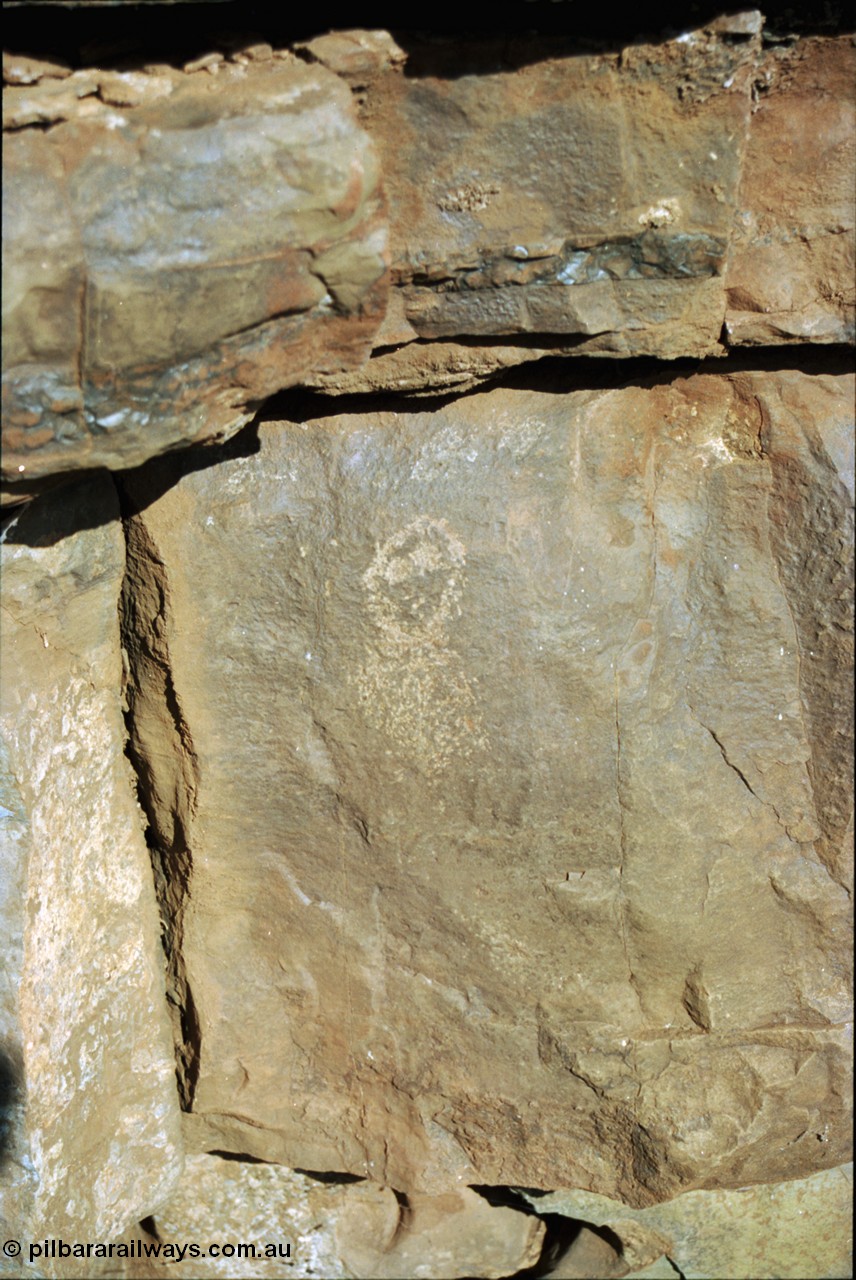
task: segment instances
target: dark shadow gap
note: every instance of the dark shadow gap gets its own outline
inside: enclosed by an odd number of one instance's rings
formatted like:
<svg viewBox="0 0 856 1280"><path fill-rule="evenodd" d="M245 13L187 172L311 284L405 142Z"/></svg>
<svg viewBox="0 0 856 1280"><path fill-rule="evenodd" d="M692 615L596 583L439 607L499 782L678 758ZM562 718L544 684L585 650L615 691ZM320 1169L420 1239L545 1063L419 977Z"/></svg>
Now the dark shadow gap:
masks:
<svg viewBox="0 0 856 1280"><path fill-rule="evenodd" d="M495 389L503 389L563 393L661 386L697 374L724 375L757 372L800 372L812 375L842 375L854 372L854 352L849 346L837 345L808 348L802 345L738 350L720 358L682 358L669 362L653 357L544 356L497 372L474 386L431 393L394 390L338 394L299 386L275 394L263 404L255 421L259 424L279 420L300 422L316 418L377 413L428 413ZM499 346L508 339L485 342L477 340L454 339L459 345Z"/></svg>
<svg viewBox="0 0 856 1280"><path fill-rule="evenodd" d="M248 1153L241 1153L217 1149L212 1149L207 1154L231 1162L264 1165L271 1163Z"/></svg>
<svg viewBox="0 0 856 1280"><path fill-rule="evenodd" d="M683 358L668 362L652 357L544 356L498 372L473 386L430 392L373 391L340 394L298 386L274 394L261 405L255 419L225 442L186 444L153 458L136 468L110 473L121 488L125 479L134 481L138 511L146 508L190 472L208 469L233 458L254 456L261 449L257 430L262 423L299 423L320 418L352 415L429 413L495 389L556 393L660 387L697 374L718 375L789 372L840 377L854 372L854 349L841 343L817 346L797 344L774 347L739 348L720 358L697 359ZM99 526L113 518L99 503L91 507L86 501L86 484L105 471L82 471L50 476L20 491L12 481L3 486L9 502L0 519L0 541L33 545L50 545L73 532ZM50 494L72 483L80 486L80 505L46 502ZM486 340L455 339L460 345L501 346L506 338ZM32 507L32 517L20 520L22 513ZM525 341L540 343L542 339L529 336Z"/></svg>
<svg viewBox="0 0 856 1280"><path fill-rule="evenodd" d="M348 1185L354 1183L367 1181L363 1176L340 1171L315 1171L302 1168L296 1168L292 1171L322 1184L333 1185Z"/></svg>
<svg viewBox="0 0 856 1280"><path fill-rule="evenodd" d="M139 805L147 820L145 832L159 913L165 966L167 1008L173 1033L177 1085L181 1109L191 1112L199 1074L202 1032L184 961L184 916L189 897L193 866L190 830L198 784L198 761L173 680L169 650L171 611L169 574L143 522L135 519L136 509L122 483L116 483L125 542L125 570L118 605L118 617L124 662L122 702L126 731L125 752L134 774Z"/></svg>
<svg viewBox="0 0 856 1280"><path fill-rule="evenodd" d="M17 1046L10 1043L0 1045L0 1171L4 1168L10 1157L14 1142L14 1132L17 1115L22 1102L23 1067L21 1053Z"/></svg>
<svg viewBox="0 0 856 1280"><path fill-rule="evenodd" d="M545 0L520 0L491 9L491 31L486 35L483 23L452 5L406 11L389 0L375 0L344 19L341 6L322 1L310 13L257 0L205 0L199 3L67 5L8 1L4 5L5 47L17 53L67 62L71 66L117 66L124 70L156 62L179 66L204 53L234 49L234 39L264 40L279 48L334 30L385 28L391 31L411 56L405 75L451 77L514 69L547 57L595 51L614 52L643 40L659 40L707 25L724 12L740 12L746 5L719 4L714 0L668 0L640 11ZM851 29L852 18L841 0L817 0L800 6L774 1L764 6L768 38L779 42L793 35L830 34ZM442 43L454 36L453 48Z"/></svg>
<svg viewBox="0 0 856 1280"><path fill-rule="evenodd" d="M584 1277L590 1280L608 1280L623 1273L626 1268L622 1258L623 1246L619 1236L608 1228L556 1213L539 1213L520 1189L506 1186L472 1185L472 1189L494 1207L511 1208L526 1215L538 1218L545 1226L545 1234L540 1256L534 1265L516 1272L510 1280L540 1280L553 1274L561 1266L562 1275ZM535 1191L526 1195L545 1195L549 1192Z"/></svg>

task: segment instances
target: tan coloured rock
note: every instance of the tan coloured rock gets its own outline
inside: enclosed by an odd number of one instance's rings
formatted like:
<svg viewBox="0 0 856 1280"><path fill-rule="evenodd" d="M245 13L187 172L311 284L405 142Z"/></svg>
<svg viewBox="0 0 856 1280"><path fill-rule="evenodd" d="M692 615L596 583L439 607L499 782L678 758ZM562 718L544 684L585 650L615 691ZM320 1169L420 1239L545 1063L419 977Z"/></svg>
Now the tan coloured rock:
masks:
<svg viewBox="0 0 856 1280"><path fill-rule="evenodd" d="M854 342L854 174L856 163L856 106L853 87L856 74L856 51L851 35L834 38L804 38L790 47L771 49L761 62L756 83L757 102L754 110L742 178L735 233L726 279L729 303L725 326L729 345Z"/></svg>
<svg viewBox="0 0 856 1280"><path fill-rule="evenodd" d="M848 869L852 720L848 709L852 378L780 372L648 381L603 392L495 390L424 413L351 414L262 425L258 452L235 440L207 470L164 461L129 482L131 568L126 626L135 753L172 892L163 903L181 945L174 997L184 1005L185 1096L201 1148L239 1151L301 1168L349 1170L407 1193L443 1194L458 1184L580 1185L642 1207L692 1188L736 1187L805 1176L847 1158ZM165 680L178 732L159 720Z"/></svg>
<svg viewBox="0 0 856 1280"><path fill-rule="evenodd" d="M29 1243L52 1239L110 1241L153 1209L175 1184L182 1164L173 1048L166 1011L160 931L150 863L130 769L123 752L124 728L120 699L122 675L117 609L124 564L124 545L115 491L109 479L75 483L51 499L32 503L6 526L2 551L2 778L4 973L2 992L2 1033L19 1105L12 1118L3 1187L4 1235L24 1242L24 1264ZM92 1263L38 1259L29 1275L93 1276Z"/></svg>
<svg viewBox="0 0 856 1280"><path fill-rule="evenodd" d="M71 73L71 69L68 65L54 61L3 52L3 80L5 84L31 84L46 78L61 79L68 77Z"/></svg>
<svg viewBox="0 0 856 1280"><path fill-rule="evenodd" d="M539 1261L545 1229L538 1218L509 1207L494 1206L468 1187L439 1196L409 1196L402 1206L388 1187L381 1191L369 1183L350 1188L336 1223L336 1236L340 1253L349 1274L369 1280L417 1280L421 1277L441 1276L450 1280L478 1275L486 1280L498 1280L534 1266ZM377 1206L373 1223L366 1209L373 1204Z"/></svg>
<svg viewBox="0 0 856 1280"><path fill-rule="evenodd" d="M156 1277L168 1274L195 1280L210 1276L275 1277L365 1277L369 1280L426 1276L508 1276L537 1261L545 1229L537 1216L494 1206L467 1188L436 1197L416 1196L408 1200L370 1181L343 1185L275 1165L210 1155L189 1155L180 1186L152 1220L161 1248L158 1262L146 1261L134 1274Z"/></svg>
<svg viewBox="0 0 856 1280"><path fill-rule="evenodd" d="M305 42L297 42L294 47L301 55L318 62L345 79L357 91L361 90L381 73L406 66L407 54L388 31L355 29L343 31L331 31Z"/></svg>
<svg viewBox="0 0 856 1280"><path fill-rule="evenodd" d="M393 277L404 296L407 319L421 338L529 334L573 334L579 350L665 356L708 354L718 350L725 304L721 276L732 224L748 120L756 40L731 43L717 34L700 32L688 40L628 47L619 54L568 54L559 42L533 37L515 42L513 71L504 40L448 41L439 52L433 43L411 48L405 74L397 66L371 80L361 118L377 142L389 195Z"/></svg>
<svg viewBox="0 0 856 1280"><path fill-rule="evenodd" d="M243 1280L283 1277L364 1277L368 1280L415 1277L509 1276L538 1261L545 1226L535 1214L493 1205L467 1187L443 1195L406 1197L371 1182L341 1183L270 1164L206 1154L189 1155L179 1187L151 1220L160 1249L140 1249L141 1259L130 1271L139 1280L170 1275L191 1280L240 1274Z"/></svg>
<svg viewBox="0 0 856 1280"><path fill-rule="evenodd" d="M245 423L263 398L308 376L345 369L363 360L384 311L385 233L380 200L378 168L369 139L356 124L347 86L323 68L272 62L228 67L215 84L208 75L76 72L65 79L7 89L4 102L16 129L6 141L4 199L4 477L21 489L50 473L101 466L127 467L182 443L226 436ZM29 121L59 122L48 131L23 127Z"/></svg>
<svg viewBox="0 0 856 1280"><path fill-rule="evenodd" d="M731 1190L692 1191L664 1204L638 1210L583 1191L559 1191L547 1196L530 1197L538 1213L558 1213L611 1230L622 1241L624 1261L634 1262L633 1233L644 1232L652 1239L662 1236L665 1246L660 1262L616 1269L611 1274L630 1278L684 1276L688 1280L712 1280L737 1276L763 1280L801 1280L808 1276L832 1280L852 1274L852 1164L790 1182ZM559 1280L608 1276L610 1271L577 1268L573 1247L552 1274Z"/></svg>
<svg viewBox="0 0 856 1280"><path fill-rule="evenodd" d="M378 142L389 192L394 278L398 285L369 363L340 377L310 376L311 383L332 392L466 390L502 368L552 355L680 356L721 353L724 345L853 341L854 48L850 37L807 37L762 51L763 16L747 10L656 45L631 45L618 55L566 51L556 39L518 38L511 54L505 43L408 40L409 60L391 57L376 32L336 32L307 42L305 51L350 81L362 105L362 119Z"/></svg>
<svg viewBox="0 0 856 1280"><path fill-rule="evenodd" d="M337 392L465 390L504 368L551 355L690 357L725 352L724 344L849 341L853 335L853 50L851 38L803 37L790 48L761 49L762 14L748 10L671 39L596 53L557 36L435 41L362 30L330 32L295 46L315 67L257 37L224 41L233 61L211 48L185 64L186 76L162 62L131 70L77 69L18 55L7 57L7 155L4 330L5 480L17 495L31 493L44 475L91 466L127 467L181 443L225 437L244 424L264 397L296 381ZM395 285L386 318L385 221L375 155L355 121L347 83L377 144L388 197Z"/></svg>
<svg viewBox="0 0 856 1280"><path fill-rule="evenodd" d="M216 1155L189 1155L178 1187L156 1214L152 1223L161 1247L157 1260L148 1259L134 1271L141 1277L175 1277L179 1280L206 1280L210 1276L231 1279L239 1274L242 1280L274 1280L315 1276L334 1280L347 1275L336 1250L334 1223L349 1187L320 1182L311 1176L275 1165L223 1158Z"/></svg>

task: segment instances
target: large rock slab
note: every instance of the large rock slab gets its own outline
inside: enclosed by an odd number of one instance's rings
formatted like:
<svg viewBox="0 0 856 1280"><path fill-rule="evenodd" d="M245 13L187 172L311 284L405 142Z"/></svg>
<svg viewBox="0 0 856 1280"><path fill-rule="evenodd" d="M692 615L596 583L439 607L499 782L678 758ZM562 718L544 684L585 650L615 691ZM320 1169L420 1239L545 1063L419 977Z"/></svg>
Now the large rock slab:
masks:
<svg viewBox="0 0 856 1280"><path fill-rule="evenodd" d="M370 141L357 125L347 85L327 71L291 60L226 65L217 74L80 71L7 88L4 205L4 477L22 487L48 474L83 468L133 466L178 444L226 436L245 423L263 398L316 372L337 372L362 361L383 313L386 233L381 214L378 167Z"/></svg>
<svg viewBox="0 0 856 1280"><path fill-rule="evenodd" d="M129 481L131 582L140 607L127 621L134 742L156 839L182 869L167 909L181 922L187 1104L200 1144L305 1168L348 1170L403 1190L441 1193L460 1183L581 1186L643 1206L687 1190L780 1181L840 1163L847 1155L848 827L853 781L848 700L852 378L778 373L656 380L602 392L494 390L423 413L352 414L263 424L257 451L236 441L205 471L164 462ZM181 733L163 734L157 719L164 665Z"/></svg>
<svg viewBox="0 0 856 1280"><path fill-rule="evenodd" d="M308 1175L275 1165L224 1158L218 1155L192 1154L186 1158L184 1171L176 1188L154 1216L153 1225L162 1248L150 1251L148 1265L139 1267L131 1274L151 1278L175 1276L180 1280L205 1280L220 1277L230 1280L238 1273L243 1280L301 1280L315 1276L337 1280L350 1274L342 1267L336 1246L335 1221L350 1187L317 1181Z"/></svg>
<svg viewBox="0 0 856 1280"><path fill-rule="evenodd" d="M367 1280L417 1280L430 1274L454 1280L475 1275L494 1280L533 1268L540 1260L546 1228L537 1216L521 1212L519 1207L493 1205L472 1189L463 1187L438 1196L419 1195L404 1197L368 1182L349 1188L335 1226L338 1247L348 1274Z"/></svg>
<svg viewBox="0 0 856 1280"><path fill-rule="evenodd" d="M0 1037L14 1094L4 1138L3 1198L4 1238L23 1242L23 1257L3 1259L11 1275L93 1275L95 1263L37 1259L35 1272L25 1271L29 1243L50 1239L109 1241L150 1212L174 1186L182 1164L173 1044L166 1010L160 930L151 866L124 746L125 732L120 701L122 674L117 607L124 566L124 544L115 491L109 479L73 484L52 502L35 502L5 529L2 549L2 722L2 870L0 888L6 966L0 988Z"/></svg>
<svg viewBox="0 0 856 1280"><path fill-rule="evenodd" d="M4 478L14 493L30 493L44 475L91 466L127 467L182 443L224 437L241 427L264 397L296 382L347 392L469 388L505 367L551 355L690 357L723 353L730 345L853 341L853 46L849 37L804 37L765 48L761 12L746 11L649 43L552 35L429 39L378 31L337 31L308 40L292 51L223 34L180 71L166 63L96 68L12 53L4 61L7 184L4 226ZM390 290L385 272L387 221L393 262Z"/></svg>
<svg viewBox="0 0 856 1280"><path fill-rule="evenodd" d="M724 306L722 275L736 201L749 116L756 37L729 42L718 33L701 31L688 40L630 46L618 53L589 53L536 37L516 42L512 55L503 39L413 46L405 67L395 61L368 82L361 118L377 141L390 201L392 276L403 297L406 321L420 338L530 334L573 334L576 350L666 356L708 354L718 349ZM324 37L307 47L333 64Z"/></svg>

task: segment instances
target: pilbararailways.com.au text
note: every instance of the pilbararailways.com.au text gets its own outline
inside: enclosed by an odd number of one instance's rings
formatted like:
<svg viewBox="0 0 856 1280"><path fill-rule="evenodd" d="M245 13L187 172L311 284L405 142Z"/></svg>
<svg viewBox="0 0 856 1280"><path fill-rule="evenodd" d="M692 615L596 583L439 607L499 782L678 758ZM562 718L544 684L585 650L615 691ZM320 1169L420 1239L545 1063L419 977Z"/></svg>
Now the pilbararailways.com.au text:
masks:
<svg viewBox="0 0 856 1280"><path fill-rule="evenodd" d="M68 1243L60 1239L47 1239L29 1244L29 1260L64 1258L147 1258L179 1262L187 1258L234 1258L243 1259L276 1258L283 1259L291 1257L291 1242L281 1242L258 1245L243 1243L180 1244L134 1239L125 1242L109 1243L78 1242Z"/></svg>

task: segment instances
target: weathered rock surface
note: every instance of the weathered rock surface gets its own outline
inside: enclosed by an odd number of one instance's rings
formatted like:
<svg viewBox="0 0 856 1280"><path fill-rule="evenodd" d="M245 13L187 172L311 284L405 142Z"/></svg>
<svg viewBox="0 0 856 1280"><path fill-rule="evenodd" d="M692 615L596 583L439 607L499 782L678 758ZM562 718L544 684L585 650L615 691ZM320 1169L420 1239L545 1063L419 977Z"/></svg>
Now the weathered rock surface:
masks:
<svg viewBox="0 0 856 1280"><path fill-rule="evenodd" d="M293 62L230 64L218 74L77 71L65 77L7 87L4 204L4 478L24 484L66 469L131 466L181 443L227 435L245 423L263 398L316 372L342 371L364 359L383 312L386 235L374 149L356 123L347 86L324 69Z"/></svg>
<svg viewBox="0 0 856 1280"><path fill-rule="evenodd" d="M187 1242L217 1246L217 1256L162 1256L159 1266L139 1269L145 1276L173 1275L195 1280L205 1277L289 1277L363 1277L367 1280L406 1280L410 1277L505 1277L537 1262L545 1229L539 1218L516 1209L493 1206L468 1187L439 1196L399 1197L390 1189L367 1181L344 1185L320 1181L310 1175L271 1164L225 1159L215 1155L190 1155L178 1189L156 1214L153 1225L162 1244L177 1250ZM264 1256L273 1246L276 1256Z"/></svg>
<svg viewBox="0 0 856 1280"><path fill-rule="evenodd" d="M734 237L726 277L728 295L726 334L729 345L798 342L853 342L856 289L854 285L854 225L853 174L856 163L856 105L854 101L854 43L851 35L832 39L802 39L790 47L773 47L761 61L754 84L756 100L745 158Z"/></svg>
<svg viewBox="0 0 856 1280"><path fill-rule="evenodd" d="M215 1155L188 1155L179 1185L153 1217L158 1240L164 1247L157 1262L137 1268L141 1276L161 1277L174 1276L184 1280L206 1280L207 1276L231 1278L240 1273L242 1280L276 1280L283 1277L322 1277L334 1280L347 1275L337 1254L334 1225L344 1195L353 1188L320 1182L305 1174L275 1165L226 1159ZM257 1257L232 1252L237 1246L254 1246ZM195 1257L185 1249L192 1243L209 1255ZM276 1246L276 1256L264 1256L265 1247ZM211 1245L217 1246L217 1254L210 1257Z"/></svg>
<svg viewBox="0 0 856 1280"><path fill-rule="evenodd" d="M634 1277L672 1277L679 1273L690 1280L714 1277L750 1276L759 1280L801 1280L805 1276L836 1278L852 1274L852 1239L845 1227L852 1212L852 1164L775 1186L763 1185L736 1190L693 1191L666 1203L637 1211L588 1192L572 1191L529 1197L539 1213L558 1213L612 1230L622 1243L622 1260L632 1266L617 1267L613 1274ZM578 1266L583 1251L573 1248L552 1274L559 1280L571 1280L609 1274L605 1268L597 1272ZM660 1266L650 1253L660 1242Z"/></svg>
<svg viewBox="0 0 856 1280"><path fill-rule="evenodd" d="M349 1274L369 1280L399 1280L429 1276L456 1278L477 1275L488 1280L497 1280L534 1266L539 1261L545 1230L542 1221L515 1208L494 1206L468 1187L436 1196L410 1195L402 1205L393 1191L366 1183L350 1188L335 1226L339 1252Z"/></svg>
<svg viewBox="0 0 856 1280"><path fill-rule="evenodd" d="M135 752L164 866L176 868L163 905L180 939L184 1090L199 1144L305 1168L349 1170L406 1192L443 1193L461 1183L583 1186L641 1207L692 1188L741 1186L804 1176L847 1159L848 859L852 780L848 697L853 378L780 373L662 379L602 392L495 390L425 413L352 414L262 425L257 453L238 439L205 471L166 460L128 481L130 566L126 625Z"/></svg>
<svg viewBox="0 0 856 1280"><path fill-rule="evenodd" d="M7 962L0 978L0 1134L4 1237L25 1247L0 1267L13 1280L167 1280L167 1276L502 1277L534 1267L559 1279L849 1275L853 772L853 381L828 345L854 342L854 42L834 4L800 10L797 32L745 11L658 7L648 36L561 4L519 5L505 34L324 30L326 18L178 4L165 28L143 7L70 1L40 30L39 10L12 2L13 51L4 54L3 499L26 501L3 530L0 914ZM114 1241L115 1257L26 1259L30 1239ZM273 392L305 385L268 406L257 431L239 432ZM480 384L525 363L492 393Z"/></svg>
<svg viewBox="0 0 856 1280"><path fill-rule="evenodd" d="M120 700L122 676L117 607L124 566L124 548L114 485L102 479L72 485L49 501L35 502L6 527L2 549L2 815L4 960L0 1035L17 1098L4 1139L3 1212L7 1236L26 1242L51 1237L109 1241L153 1209L174 1185L181 1166L174 1058L164 994L163 961L151 868L129 766L123 753L124 729ZM37 1263L41 1275L92 1275L92 1264ZM3 1258L12 1276L24 1259Z"/></svg>
<svg viewBox="0 0 856 1280"><path fill-rule="evenodd" d="M678 357L723 354L729 345L853 341L854 48L851 38L804 37L787 46L762 47L763 16L754 11L667 39L600 49L554 36L435 41L377 31L337 31L276 52L264 41L206 52L184 63L93 69L16 53L5 58L4 126L7 130L4 242L4 479L14 495L29 492L47 474L97 466L128 467L180 444L226 437L248 421L264 397L298 382L335 391L465 389L504 368L549 354ZM393 273L386 276L388 226Z"/></svg>
<svg viewBox="0 0 856 1280"><path fill-rule="evenodd" d="M690 41L637 46L615 53L568 56L563 46L532 37L510 47L500 38L476 46L449 42L440 55L431 43L411 49L406 69L381 52L382 70L368 81L361 118L378 143L389 198L393 280L403 295L404 322L378 340L531 334L573 334L573 350L623 354L704 355L718 351L724 306L722 273L731 231L749 117L756 40L726 43L717 33L700 33ZM310 42L309 51L345 73L338 35Z"/></svg>
<svg viewBox="0 0 856 1280"><path fill-rule="evenodd" d="M375 358L339 379L322 376L311 381L334 392L471 386L494 370L549 354L653 355L666 358L722 353L728 344L854 341L852 169L855 137L852 85L856 63L851 37L800 40L761 51L762 15L756 11L654 44L635 44L620 52L564 54L560 44L535 38L441 47L432 40L395 51L375 32L335 32L308 42L306 52L351 82L363 103L362 120L377 141L389 196L394 289Z"/></svg>

